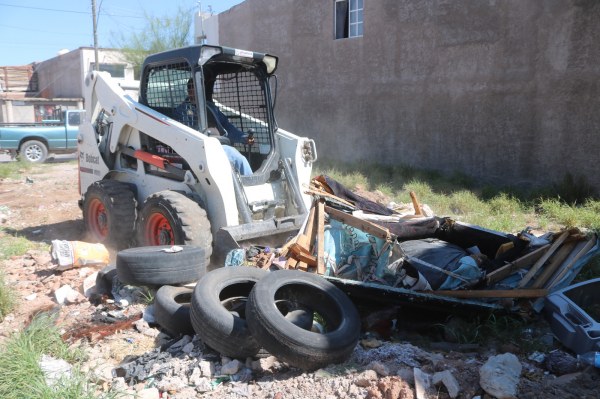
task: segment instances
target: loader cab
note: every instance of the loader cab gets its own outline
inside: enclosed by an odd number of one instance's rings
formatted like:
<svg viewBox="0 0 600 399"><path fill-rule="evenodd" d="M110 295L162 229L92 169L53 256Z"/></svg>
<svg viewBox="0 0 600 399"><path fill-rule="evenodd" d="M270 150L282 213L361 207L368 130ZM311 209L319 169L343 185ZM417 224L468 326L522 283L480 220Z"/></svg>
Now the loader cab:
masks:
<svg viewBox="0 0 600 399"><path fill-rule="evenodd" d="M217 46L192 46L160 53L148 57L143 66L140 87L140 102L171 118L208 135L226 134L211 108L215 107L238 130L244 133L252 133L253 143L232 141L231 145L247 158L255 175L266 174L275 168L278 161L275 149L274 132L276 128L272 104L270 79L277 68L277 58L270 55ZM188 95L188 86L191 81L196 91L194 106L183 106L192 96ZM207 109L207 101L212 101L212 107Z"/></svg>

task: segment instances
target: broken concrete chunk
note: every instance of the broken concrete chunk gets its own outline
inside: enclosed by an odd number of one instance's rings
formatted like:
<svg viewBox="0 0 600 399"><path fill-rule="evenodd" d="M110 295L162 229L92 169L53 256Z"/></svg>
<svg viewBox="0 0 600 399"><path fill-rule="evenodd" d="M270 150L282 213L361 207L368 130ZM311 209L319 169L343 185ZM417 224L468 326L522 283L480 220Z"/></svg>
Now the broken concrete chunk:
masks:
<svg viewBox="0 0 600 399"><path fill-rule="evenodd" d="M366 370L361 373L355 377L354 382L357 386L366 388L370 386L371 382L377 380L378 377L376 371L372 370Z"/></svg>
<svg viewBox="0 0 600 399"><path fill-rule="evenodd" d="M446 371L438 372L434 373L432 377L432 382L435 386L442 384L445 386L449 396L453 399L457 397L460 391L460 387L458 382L451 372L448 370L444 370Z"/></svg>
<svg viewBox="0 0 600 399"><path fill-rule="evenodd" d="M215 367L213 363L209 361L205 360L201 360L198 364L198 366L200 370L203 377L211 378L214 376L215 372Z"/></svg>
<svg viewBox="0 0 600 399"><path fill-rule="evenodd" d="M57 301L60 305L67 304L72 304L84 300L80 293L72 288L72 287L68 285L64 285L55 291L55 297Z"/></svg>
<svg viewBox="0 0 600 399"><path fill-rule="evenodd" d="M46 355L42 355L39 365L44 375L46 382L47 386L52 386L57 383L60 379L65 378L71 377L71 371L72 367L69 363L62 359L57 359Z"/></svg>
<svg viewBox="0 0 600 399"><path fill-rule="evenodd" d="M427 399L432 392L431 377L428 373L423 372L420 368L414 368L413 371L415 383L415 390L417 399Z"/></svg>
<svg viewBox="0 0 600 399"><path fill-rule="evenodd" d="M242 365L242 364L239 360L235 359L225 364L221 367L221 373L227 375L232 375L237 373L240 369Z"/></svg>
<svg viewBox="0 0 600 399"><path fill-rule="evenodd" d="M490 357L487 362L483 365L479 371L480 377L480 385L488 394L499 399L506 399L516 397L522 366L517 357L511 353L504 354Z"/></svg>
<svg viewBox="0 0 600 399"><path fill-rule="evenodd" d="M276 357L274 356L267 356L269 357L259 359L251 363L251 369L255 371L267 371L273 368L278 362Z"/></svg>
<svg viewBox="0 0 600 399"><path fill-rule="evenodd" d="M96 293L96 279L97 281L98 272L95 272L85 278L82 284L82 291L85 297L88 298L92 295Z"/></svg>
<svg viewBox="0 0 600 399"><path fill-rule="evenodd" d="M373 361L366 367L376 372L378 375L385 376L389 376L390 374L389 369L384 364L377 361Z"/></svg>
<svg viewBox="0 0 600 399"><path fill-rule="evenodd" d="M365 348L376 348L381 346L382 344L383 343L379 340L375 338L371 337L371 338L364 339L360 341L362 346Z"/></svg>

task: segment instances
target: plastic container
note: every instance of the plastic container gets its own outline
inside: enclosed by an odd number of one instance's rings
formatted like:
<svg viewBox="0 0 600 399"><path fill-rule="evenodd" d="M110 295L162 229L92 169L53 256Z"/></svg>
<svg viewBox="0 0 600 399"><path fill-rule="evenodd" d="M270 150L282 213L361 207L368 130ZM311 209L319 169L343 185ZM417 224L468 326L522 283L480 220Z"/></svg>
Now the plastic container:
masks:
<svg viewBox="0 0 600 399"><path fill-rule="evenodd" d="M548 295L545 300L544 313L549 322L553 332L563 345L580 355L589 352L600 351L600 277L588 281L572 285Z"/></svg>
<svg viewBox="0 0 600 399"><path fill-rule="evenodd" d="M577 356L579 362L585 364L592 365L597 368L600 368L600 352L588 352Z"/></svg>

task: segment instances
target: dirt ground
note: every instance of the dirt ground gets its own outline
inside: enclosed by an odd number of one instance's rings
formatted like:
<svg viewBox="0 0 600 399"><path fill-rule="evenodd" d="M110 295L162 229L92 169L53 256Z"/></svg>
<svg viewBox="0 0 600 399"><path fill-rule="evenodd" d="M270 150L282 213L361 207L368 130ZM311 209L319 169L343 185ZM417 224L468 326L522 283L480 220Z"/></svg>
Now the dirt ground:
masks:
<svg viewBox="0 0 600 399"><path fill-rule="evenodd" d="M51 240L86 241L81 211L77 203L79 199L76 161L49 163L35 167L18 178L0 180L0 222L3 228L0 232L0 241L9 236L21 236L41 244L40 248L23 256L16 256L0 264L8 282L14 290L17 306L14 312L8 315L0 325L0 345L11 333L22 330L36 313L53 310L58 312L60 326L66 336L84 326L93 326L97 308L81 294L68 305L58 306L55 297L56 290L66 284L79 291L86 277L97 271L94 267L57 271L51 261L49 251ZM528 353L516 353L527 366L521 376L518 398L597 398L600 384L600 373L595 369L589 368L558 377L544 367L527 359ZM128 355L140 355L156 346L155 339L144 337L129 325L103 338L100 334L87 336L96 345L105 346L106 361L114 365ZM478 348L466 353L451 350L445 353L443 363L433 368L450 369L461 384L477 386L478 368L485 356L513 349L518 352L514 344L505 342L498 348ZM459 397L471 398L478 395L484 398L491 398L480 389L463 389ZM126 310L132 318L141 311L138 307L132 306ZM116 251L110 247L111 261L115 260ZM125 340L135 341L135 345L122 345ZM282 398L293 397L292 394L278 397ZM288 378L284 384L293 384Z"/></svg>

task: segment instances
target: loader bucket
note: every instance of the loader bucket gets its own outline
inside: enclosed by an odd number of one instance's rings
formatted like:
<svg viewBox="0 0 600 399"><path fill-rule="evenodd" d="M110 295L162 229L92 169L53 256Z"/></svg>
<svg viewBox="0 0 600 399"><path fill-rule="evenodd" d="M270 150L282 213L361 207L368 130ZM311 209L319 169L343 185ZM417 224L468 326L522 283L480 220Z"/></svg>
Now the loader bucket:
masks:
<svg viewBox="0 0 600 399"><path fill-rule="evenodd" d="M277 248L283 246L291 237L296 235L306 218L306 214L255 222L239 225L220 228L214 236L213 255L212 254L210 269L218 268L223 266L227 255L231 250L241 248L246 248L253 245L268 246L272 248Z"/></svg>

